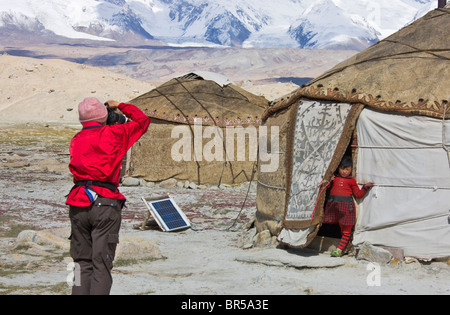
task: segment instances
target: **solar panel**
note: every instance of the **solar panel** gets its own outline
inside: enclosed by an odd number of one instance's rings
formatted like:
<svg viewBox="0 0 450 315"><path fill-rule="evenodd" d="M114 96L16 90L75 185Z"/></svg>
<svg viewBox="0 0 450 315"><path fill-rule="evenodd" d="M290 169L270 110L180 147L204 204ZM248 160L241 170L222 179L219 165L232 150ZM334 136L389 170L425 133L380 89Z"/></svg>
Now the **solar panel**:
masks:
<svg viewBox="0 0 450 315"><path fill-rule="evenodd" d="M191 225L189 220L171 197L164 197L166 198L154 199L150 199L142 198L146 204L150 212L162 230L167 232L170 231L181 230L179 229L189 228Z"/></svg>

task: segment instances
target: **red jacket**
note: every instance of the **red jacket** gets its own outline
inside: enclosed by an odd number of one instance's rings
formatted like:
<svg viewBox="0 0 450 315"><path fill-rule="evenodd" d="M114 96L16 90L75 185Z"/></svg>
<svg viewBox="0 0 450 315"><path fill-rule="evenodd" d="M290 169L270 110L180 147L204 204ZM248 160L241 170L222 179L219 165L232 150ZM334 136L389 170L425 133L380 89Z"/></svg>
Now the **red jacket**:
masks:
<svg viewBox="0 0 450 315"><path fill-rule="evenodd" d="M365 185L361 190L358 185L356 181L352 176L344 178L337 175L332 182L330 194L332 196L346 196L346 197L354 195L358 199L364 197L368 190Z"/></svg>
<svg viewBox="0 0 450 315"><path fill-rule="evenodd" d="M72 174L74 183L81 181L91 180L112 183L118 188L120 179L120 170L124 156L130 147L146 132L151 121L142 111L135 106L130 104L121 103L118 107L131 121L127 123L118 125L104 126L96 122L88 122L83 124L83 130L74 136L70 145L70 153L71 157L69 167ZM66 204L79 207L85 207L90 206L91 202L83 186L75 186L68 195ZM117 189L114 192L108 188L96 186L91 186L97 194L106 198L117 199L126 199ZM93 129L85 129L90 127Z"/></svg>

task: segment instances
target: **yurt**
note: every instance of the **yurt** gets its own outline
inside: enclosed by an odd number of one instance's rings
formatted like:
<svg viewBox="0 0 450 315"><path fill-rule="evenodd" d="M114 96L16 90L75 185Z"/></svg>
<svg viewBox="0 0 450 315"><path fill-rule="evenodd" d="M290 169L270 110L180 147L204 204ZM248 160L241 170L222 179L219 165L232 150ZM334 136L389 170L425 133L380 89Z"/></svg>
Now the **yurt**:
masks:
<svg viewBox="0 0 450 315"><path fill-rule="evenodd" d="M362 52L341 63L269 108L263 115L263 126L279 126L278 152L280 165L275 172L258 172L256 227L259 233L268 231L284 245L297 248L307 247L323 229L324 206L327 196L326 183L330 180L344 155L351 155L354 163L353 176L360 185L372 181L376 184L363 199L357 200L357 220L353 235L353 245L359 245L365 242L402 251L404 255L421 258L450 257L450 79L450 10L448 6L430 12L420 19Z"/></svg>
<svg viewBox="0 0 450 315"><path fill-rule="evenodd" d="M133 147L127 158L127 175L142 178L148 181L159 182L172 178L182 181L187 181L199 184L235 184L250 181L257 159L258 134L254 132L261 123L261 116L268 106L268 102L263 96L257 96L242 89L234 84L225 76L211 72L197 71L177 77L146 93L130 101L153 119L149 130Z"/></svg>

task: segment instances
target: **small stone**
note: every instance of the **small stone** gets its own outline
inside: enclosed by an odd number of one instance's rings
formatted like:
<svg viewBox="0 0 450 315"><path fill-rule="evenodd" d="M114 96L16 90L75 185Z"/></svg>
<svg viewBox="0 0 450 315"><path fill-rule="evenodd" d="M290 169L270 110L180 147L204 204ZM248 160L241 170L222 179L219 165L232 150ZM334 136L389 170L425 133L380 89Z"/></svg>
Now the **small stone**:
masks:
<svg viewBox="0 0 450 315"><path fill-rule="evenodd" d="M24 230L23 232L22 230L16 238L16 246L25 244L26 243L34 243L37 236L37 232L32 230Z"/></svg>
<svg viewBox="0 0 450 315"><path fill-rule="evenodd" d="M150 182L146 182L145 187L152 188L154 188L156 184L154 183L156 182L148 181Z"/></svg>
<svg viewBox="0 0 450 315"><path fill-rule="evenodd" d="M177 180L173 178L169 178L169 179L163 181L158 185L162 188L170 188L175 187L176 183L177 185Z"/></svg>
<svg viewBox="0 0 450 315"><path fill-rule="evenodd" d="M150 240L138 237L123 237L118 244L116 254L115 260L127 260L134 259L132 260L151 259L159 259L163 258L162 254L155 241Z"/></svg>
<svg viewBox="0 0 450 315"><path fill-rule="evenodd" d="M125 177L122 181L122 185L125 186L139 186L140 182L141 181L137 178L129 177Z"/></svg>
<svg viewBox="0 0 450 315"><path fill-rule="evenodd" d="M271 245L272 241L272 236L269 230L263 230L256 235L256 243L259 245L264 246Z"/></svg>
<svg viewBox="0 0 450 315"><path fill-rule="evenodd" d="M364 242L360 247L356 258L359 260L365 260L382 264L387 264L392 260L393 256L390 252L382 248L378 247L375 246L367 242Z"/></svg>

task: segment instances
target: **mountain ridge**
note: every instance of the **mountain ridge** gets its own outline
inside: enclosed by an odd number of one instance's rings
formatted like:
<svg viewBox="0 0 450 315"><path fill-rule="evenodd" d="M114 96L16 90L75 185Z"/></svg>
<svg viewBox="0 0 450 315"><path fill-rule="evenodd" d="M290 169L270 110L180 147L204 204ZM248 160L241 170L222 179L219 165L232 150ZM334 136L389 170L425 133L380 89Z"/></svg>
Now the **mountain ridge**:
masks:
<svg viewBox="0 0 450 315"><path fill-rule="evenodd" d="M12 32L51 36L107 41L133 41L158 40L170 46L235 47L241 47L333 49L351 49L362 50L382 39L436 7L436 0L382 0L375 2L368 0L361 0L356 3L352 0L254 0L231 0L226 2L215 0L81 0L75 2L68 2L64 0L43 0L38 3L32 0L0 0L0 27Z"/></svg>

